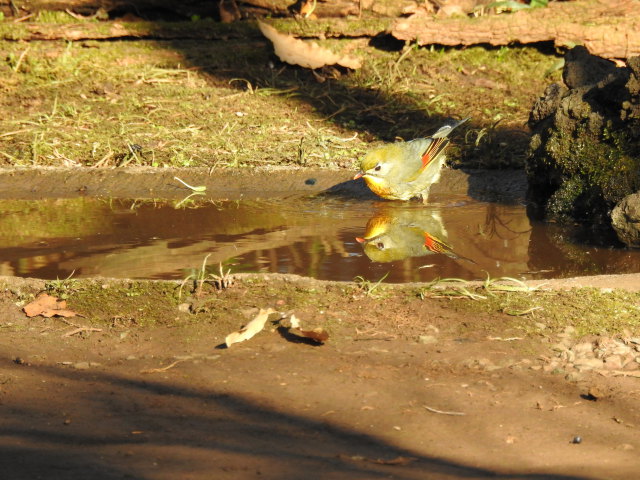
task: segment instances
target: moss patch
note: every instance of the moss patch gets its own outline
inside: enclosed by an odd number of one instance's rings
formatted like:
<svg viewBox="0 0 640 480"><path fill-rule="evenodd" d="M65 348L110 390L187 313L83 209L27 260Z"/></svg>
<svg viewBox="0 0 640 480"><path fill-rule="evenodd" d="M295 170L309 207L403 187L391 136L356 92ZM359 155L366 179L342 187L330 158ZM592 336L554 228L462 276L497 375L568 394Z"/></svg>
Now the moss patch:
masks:
<svg viewBox="0 0 640 480"><path fill-rule="evenodd" d="M537 330L536 323L542 323L554 331L561 331L567 326L574 326L579 335L596 334L614 335L626 329L632 332L640 332L640 294L617 290L605 291L593 288L584 288L571 290L530 292L532 293L516 292L504 293L493 296L489 295L485 299L477 301L467 300L459 300L457 306L467 312L503 313L512 316L519 327L529 332ZM478 294L485 293L479 289Z"/></svg>
<svg viewBox="0 0 640 480"><path fill-rule="evenodd" d="M564 180L548 201L547 212L553 218L569 217L573 218L592 217L595 212L607 212L625 196L640 188L640 162L630 149L633 144L625 133L617 133L611 124L603 130L601 138L588 131L586 124L580 124L572 136L563 130L552 131L546 147L548 165L556 161L553 169L558 170L560 175Z"/></svg>
<svg viewBox="0 0 640 480"><path fill-rule="evenodd" d="M640 294L617 290L607 291L590 288L572 290L488 293L485 288L468 284L465 288L476 296L474 300L465 295L443 295L412 286L384 285L372 294L358 284L325 282L276 276L249 275L237 280L230 288L219 290L208 282L197 296L190 283L185 285L179 298L179 282L160 281L94 280L64 280L45 282L43 290L68 301L69 308L84 315L82 323L112 328L160 326L200 325L216 335L224 335L250 319L258 308L272 307L281 312L293 312L308 324L324 327L347 336L356 334L354 329L391 330L394 335L413 339L430 332L431 326L459 335L501 336L509 330L537 336L542 323L551 331L559 332L572 325L579 335L598 334L615 335L625 333L636 335L640 332ZM33 298L40 289L28 287L16 288L6 282L1 290L20 306Z"/></svg>

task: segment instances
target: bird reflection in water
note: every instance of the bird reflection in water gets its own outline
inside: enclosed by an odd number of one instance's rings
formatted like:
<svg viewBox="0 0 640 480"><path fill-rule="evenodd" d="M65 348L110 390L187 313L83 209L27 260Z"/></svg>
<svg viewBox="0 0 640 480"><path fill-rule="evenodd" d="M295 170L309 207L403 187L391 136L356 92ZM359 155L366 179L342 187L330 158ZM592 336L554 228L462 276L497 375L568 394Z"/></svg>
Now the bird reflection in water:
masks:
<svg viewBox="0 0 640 480"><path fill-rule="evenodd" d="M398 206L384 205L376 213L367 223L365 232L363 237L356 237L356 241L362 245L364 252L371 261L383 263L397 261L412 257L419 257L436 254L442 254L454 259L460 259L475 263L474 261L455 253L448 241L448 236L441 217L439 207L428 207Z"/></svg>

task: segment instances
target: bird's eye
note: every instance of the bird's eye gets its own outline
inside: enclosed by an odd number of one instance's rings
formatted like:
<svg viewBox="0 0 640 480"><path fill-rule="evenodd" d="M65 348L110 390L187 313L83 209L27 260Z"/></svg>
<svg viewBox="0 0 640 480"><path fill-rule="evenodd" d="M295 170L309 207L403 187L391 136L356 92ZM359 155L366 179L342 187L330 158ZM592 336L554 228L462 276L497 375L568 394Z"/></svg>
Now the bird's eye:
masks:
<svg viewBox="0 0 640 480"><path fill-rule="evenodd" d="M374 170L376 171L380 171L381 169L381 164L380 166L379 164L375 166Z"/></svg>
<svg viewBox="0 0 640 480"><path fill-rule="evenodd" d="M376 246L379 250L383 250L385 247L384 243L382 242L378 242L376 245Z"/></svg>

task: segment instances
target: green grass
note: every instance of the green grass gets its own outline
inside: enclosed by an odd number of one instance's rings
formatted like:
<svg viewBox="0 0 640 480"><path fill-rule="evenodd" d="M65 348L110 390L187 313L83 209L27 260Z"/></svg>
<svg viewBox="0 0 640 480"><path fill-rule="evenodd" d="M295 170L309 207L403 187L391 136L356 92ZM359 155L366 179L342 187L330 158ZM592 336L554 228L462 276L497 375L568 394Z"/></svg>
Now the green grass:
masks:
<svg viewBox="0 0 640 480"><path fill-rule="evenodd" d="M330 68L315 72L274 62L271 46L254 33L252 37L206 42L191 40L169 41L0 41L0 49L7 53L0 61L0 165L112 166L249 167L272 165L327 166L353 166L372 143L412 138L432 133L446 117L472 116L472 122L454 140L450 157L458 163L500 166L521 162L526 146L522 132L513 137L511 129L521 130L531 104L549 82L543 74L556 60L532 48L503 48L431 49L412 46L400 51L387 51L369 46L363 39L321 41L325 47L366 58L363 69L349 73ZM65 13L41 13L38 22L63 23L72 18ZM23 27L3 25L3 38L11 38L11 30ZM194 23L191 28L218 28L205 21ZM242 24L243 31L250 32L251 24ZM109 25L99 22L96 28Z"/></svg>
<svg viewBox="0 0 640 480"><path fill-rule="evenodd" d="M578 335L600 334L609 335L619 334L626 330L636 334L640 331L640 294L618 290L609 291L593 288L586 288L569 290L549 291L544 289L514 290L496 289L494 283L491 295L483 295L484 298L472 298L477 301L469 301L469 296L461 294L455 295L455 308L468 313L479 312L496 314L503 313L513 317L516 326L530 333L537 331L536 323L543 323L553 331L561 331L567 326L574 326ZM475 296L486 292L483 286L473 290L467 287ZM509 287L518 287L517 284L509 283ZM432 291L428 296L433 297Z"/></svg>
<svg viewBox="0 0 640 480"><path fill-rule="evenodd" d="M524 291L494 290L489 296L483 286L451 281L437 283L445 294L420 289L417 296L415 286L389 286L374 282L355 284L303 284L265 280L258 276L237 280L235 285L221 291L215 281L228 277L228 272L220 270L220 275L212 273L203 264L191 279L197 280L195 287L200 287L200 306L206 303L208 308L185 315L178 315L180 283L174 282L114 280L64 279L45 282L45 290L54 295L66 298L70 308L85 315L89 322L108 324L115 318L130 319L137 326L157 324L173 325L183 322L233 322L238 310L250 305L267 305L280 298L286 299L288 309L309 307L313 309L352 304L351 296L360 294L358 301L370 307L377 302L380 306L379 315L388 315L384 302L394 299L405 299L407 304L425 301L439 303L451 314L452 321L462 318L483 318L480 323L474 321L464 322L454 327L462 332L467 328L481 328L496 333L506 328L521 330L525 335L540 336L540 324L544 324L546 334L563 332L567 326L575 327L577 336L597 334L636 336L640 333L640 294L618 290L609 291L592 288L553 291L541 289ZM38 290L25 287L17 288L3 282L1 290L12 295L20 305L31 300ZM446 289L457 283L474 295L468 296L462 290ZM520 285L502 279L500 283L516 287ZM418 300L421 293L424 299Z"/></svg>

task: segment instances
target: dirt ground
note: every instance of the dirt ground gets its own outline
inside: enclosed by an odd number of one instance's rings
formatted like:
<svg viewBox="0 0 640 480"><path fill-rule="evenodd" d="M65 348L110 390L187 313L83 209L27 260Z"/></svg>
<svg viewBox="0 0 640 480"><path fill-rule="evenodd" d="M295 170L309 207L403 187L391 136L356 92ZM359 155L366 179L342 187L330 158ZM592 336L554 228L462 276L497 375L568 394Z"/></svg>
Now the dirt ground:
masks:
<svg viewBox="0 0 640 480"><path fill-rule="evenodd" d="M511 284L491 292L480 284L439 291L424 285L388 286L364 282L334 283L284 276L245 275L221 291L208 284L198 294L187 285L179 296L179 283L101 279L48 281L0 276L0 470L2 479L301 479L631 479L640 477L640 374L640 281L636 275L561 280L538 291ZM248 198L278 180L280 192L316 192L352 177L363 154L376 144L431 134L448 119L472 117L455 138L448 158L452 166L467 168L523 168L529 139L525 124L533 103L550 83L560 80L560 52L550 42L531 46L454 48L409 46L385 36L322 40L322 45L366 58L362 70L349 72L333 68L315 72L283 64L274 57L273 48L251 24L218 32L217 22L193 19L181 27L191 34L163 40L161 23L144 35L119 39L100 34L116 27L139 28L136 22L82 19L64 12L40 12L37 16L2 21L0 76L0 197L25 199L93 195L133 198L184 198L168 167L181 168L181 178L222 198ZM22 310L41 290L68 301L68 308L83 315L70 318L28 318ZM268 306L276 310L262 332L245 342L221 349L224 339ZM293 313L310 329L322 327L330 336L322 346L294 335L278 320ZM502 193L522 189L522 171L494 182ZM249 173L233 183L237 197L224 190L239 169ZM49 37L32 36L39 28L58 33ZM624 352L602 354L605 344ZM78 24L88 33L77 39ZM267 171L260 182L250 176ZM457 169L451 177L466 182Z"/></svg>
<svg viewBox="0 0 640 480"><path fill-rule="evenodd" d="M205 288L200 296L174 298L177 284L168 282L80 281L67 285L12 278L1 279L2 368L0 372L1 444L4 479L77 479L344 478L449 479L480 478L529 479L629 479L637 476L640 420L638 377L555 368L549 362L563 330L543 313L518 317L476 307L473 300L416 295L416 286L386 287L373 291L351 284L328 283L299 278L257 275L240 277L232 287L221 291ZM284 315L294 313L307 328L323 327L331 337L322 345L301 339L277 323L280 315L272 315L265 330L246 342L223 349L224 337L254 316L258 307L273 307ZM85 318L27 318L20 308L43 289L68 298L68 307L84 314ZM610 279L618 287L622 278L634 290L640 285L636 275ZM570 297L559 295L550 302L571 304ZM562 320L579 323L580 311ZM87 325L102 331L76 330Z"/></svg>

